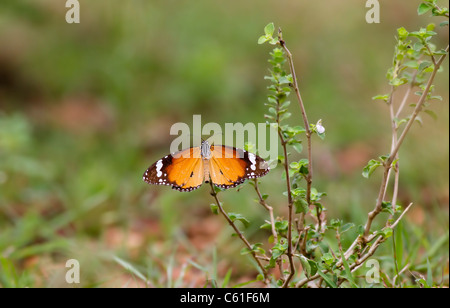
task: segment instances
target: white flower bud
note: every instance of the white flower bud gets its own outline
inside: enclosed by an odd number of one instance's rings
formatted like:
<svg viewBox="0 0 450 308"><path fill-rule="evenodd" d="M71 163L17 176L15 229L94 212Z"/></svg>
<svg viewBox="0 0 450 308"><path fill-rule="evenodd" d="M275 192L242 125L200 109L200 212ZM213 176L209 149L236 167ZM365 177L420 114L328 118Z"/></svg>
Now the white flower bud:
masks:
<svg viewBox="0 0 450 308"><path fill-rule="evenodd" d="M326 131L325 130L324 126L322 126L322 121L321 119L317 122L316 127L316 129L317 133L322 134Z"/></svg>

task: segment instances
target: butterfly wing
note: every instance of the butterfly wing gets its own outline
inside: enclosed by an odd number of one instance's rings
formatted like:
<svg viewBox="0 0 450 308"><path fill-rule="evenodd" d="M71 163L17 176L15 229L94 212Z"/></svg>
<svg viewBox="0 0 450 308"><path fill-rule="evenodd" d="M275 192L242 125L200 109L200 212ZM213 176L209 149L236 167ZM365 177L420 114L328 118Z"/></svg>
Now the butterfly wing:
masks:
<svg viewBox="0 0 450 308"><path fill-rule="evenodd" d="M269 167L266 161L260 157L254 154L244 150L221 145L217 146L212 145L211 148L211 158L209 162L209 171L212 182L217 186L226 189L234 187L242 183L247 179L261 177L265 175L269 172Z"/></svg>
<svg viewBox="0 0 450 308"><path fill-rule="evenodd" d="M202 185L204 177L204 164L201 156L199 147L194 147L163 157L147 169L143 176L144 181L150 184L172 186L172 188L181 191L191 191L197 189Z"/></svg>

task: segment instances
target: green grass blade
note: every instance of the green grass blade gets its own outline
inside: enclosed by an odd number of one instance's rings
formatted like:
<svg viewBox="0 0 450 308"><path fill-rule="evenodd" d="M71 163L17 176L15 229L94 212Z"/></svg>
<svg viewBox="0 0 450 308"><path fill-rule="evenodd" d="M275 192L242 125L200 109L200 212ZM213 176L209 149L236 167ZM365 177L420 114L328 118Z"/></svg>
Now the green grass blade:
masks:
<svg viewBox="0 0 450 308"><path fill-rule="evenodd" d="M337 286L331 279L331 278L324 273L323 273L320 269L317 273L322 277L329 287L330 286L332 288L337 288Z"/></svg>

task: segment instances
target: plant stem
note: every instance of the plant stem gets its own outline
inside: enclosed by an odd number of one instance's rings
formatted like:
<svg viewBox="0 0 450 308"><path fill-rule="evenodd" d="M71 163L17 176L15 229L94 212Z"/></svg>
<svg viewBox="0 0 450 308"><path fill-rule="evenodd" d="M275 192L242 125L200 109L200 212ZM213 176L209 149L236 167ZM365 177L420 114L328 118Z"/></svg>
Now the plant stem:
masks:
<svg viewBox="0 0 450 308"><path fill-rule="evenodd" d="M282 37L281 29L279 29L279 41L280 45L284 50L287 56L291 73L292 74L293 84L292 86L296 94L299 104L305 128L307 140L308 164L308 174L306 178L307 184L307 199L309 205L310 203L310 196L313 172L312 167L312 156L311 137L312 133L310 127L308 119L302 98L299 90L292 54L287 47L285 42Z"/></svg>
<svg viewBox="0 0 450 308"><path fill-rule="evenodd" d="M211 188L211 194L214 198L219 209L219 210L224 217L245 245L251 252L251 254L256 262L260 268L264 277L265 283L268 284L270 283L267 272L263 265L261 263L254 250L253 250L251 245L227 214L224 210L218 198L217 193L214 188L212 181L209 181Z"/></svg>
<svg viewBox="0 0 450 308"><path fill-rule="evenodd" d="M311 204L311 192L313 172L312 148L311 143L312 132L310 128L309 121L307 116L305 107L300 92L296 75L292 54L287 47L285 42L282 37L282 32L279 28L278 35L279 45L283 48L286 54L288 61L293 81L292 87L295 91L301 112L303 121L305 127L307 142L308 168L308 173L305 179L307 184L306 195L306 200L309 207ZM318 221L317 231L321 231L321 223L322 225L320 207L316 205L316 210Z"/></svg>
<svg viewBox="0 0 450 308"><path fill-rule="evenodd" d="M288 61L293 81L292 86L296 94L299 104L305 128L307 141L308 163L308 174L305 179L307 184L306 195L306 200L309 208L311 204L311 190L313 169L312 168L311 132L309 123L304 105L299 89L291 52L287 47L282 37L282 32L279 28L278 35L278 40L280 45L285 51ZM295 270L293 261L292 244L292 216L293 218L292 209L292 198L290 193L289 172L288 168L286 144L282 140L285 159L285 167L287 182L289 186L289 192L288 190L289 197L288 238L288 256L290 264L290 273L284 282L283 287L287 287L294 274ZM320 230L321 226L320 212L318 208L316 208L318 220L318 230ZM300 219L304 220L304 214ZM283 134L279 133L281 139ZM302 221L301 223L302 227L304 224Z"/></svg>
<svg viewBox="0 0 450 308"><path fill-rule="evenodd" d="M254 182L255 183L254 187L259 199L259 203L269 212L271 225L272 233L272 234L274 238L274 243L277 243L278 241L278 236L275 227L275 222L273 212L273 208L267 204L267 203L263 198L259 189L258 183L258 179L255 179Z"/></svg>
<svg viewBox="0 0 450 308"><path fill-rule="evenodd" d="M369 250L363 255L356 260L353 264L349 266L352 272L362 265L369 257L373 255L379 246L385 239L382 235L376 236L378 235L373 235L370 239L370 241L377 237L376 241L371 245ZM350 255L352 255L356 246L358 242L358 237L348 250L344 254L339 261L335 265L336 268L343 265L342 257L348 259ZM314 280L320 277L319 273L314 275L303 279L296 283L296 287L299 288L303 286L310 281ZM398 224L411 207L413 203L410 203L405 209L402 213L391 226L393 230ZM326 274L329 270L323 270L322 273Z"/></svg>
<svg viewBox="0 0 450 308"><path fill-rule="evenodd" d="M293 204L289 172L289 165L287 149L287 145L282 133L279 123L279 116L277 115L278 130L278 134L282 145L284 156L284 165L286 176L286 182L288 198L288 232L287 236L288 246L288 250L287 254L289 261L290 268L290 272L287 278L286 278L282 287L285 288L287 287L295 272L294 262L293 258L292 235L292 222L293 210L292 212Z"/></svg>
<svg viewBox="0 0 450 308"><path fill-rule="evenodd" d="M374 219L382 210L382 201L383 203L387 184L389 177L389 173L393 162L396 158L399 150L405 138L421 109L426 100L428 94L438 70L447 55L449 50L449 45L446 49L446 54L442 55L436 63L432 72L428 80L425 88L415 107L415 108L399 138L391 152L389 156L384 163L384 171L376 204L374 209L368 214L368 218L366 224L364 234L362 238L363 244L367 244L371 226Z"/></svg>

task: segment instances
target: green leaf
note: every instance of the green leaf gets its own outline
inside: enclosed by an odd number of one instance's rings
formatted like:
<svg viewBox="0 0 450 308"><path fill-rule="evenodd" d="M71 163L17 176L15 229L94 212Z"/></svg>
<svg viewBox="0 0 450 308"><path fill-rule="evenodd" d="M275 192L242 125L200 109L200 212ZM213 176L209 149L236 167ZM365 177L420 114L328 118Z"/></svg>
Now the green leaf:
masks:
<svg viewBox="0 0 450 308"><path fill-rule="evenodd" d="M362 235L363 235L363 234L365 230L365 226L363 225L358 225L356 231L357 229L357 234Z"/></svg>
<svg viewBox="0 0 450 308"><path fill-rule="evenodd" d="M428 5L430 4L425 3L421 3L419 6L417 11L418 15L422 15L426 13L432 9L432 6Z"/></svg>
<svg viewBox="0 0 450 308"><path fill-rule="evenodd" d="M330 277L325 274L324 274L320 269L317 273L321 276L328 285L329 286L332 288L337 288L337 286Z"/></svg>
<svg viewBox="0 0 450 308"><path fill-rule="evenodd" d="M368 163L363 169L362 175L366 178L369 178L370 176L376 169L377 168L383 164L377 160L371 159Z"/></svg>
<svg viewBox="0 0 450 308"><path fill-rule="evenodd" d="M275 38L271 38L269 42L269 44L274 45L276 45L278 42L279 41Z"/></svg>
<svg viewBox="0 0 450 308"><path fill-rule="evenodd" d="M309 208L308 204L306 200L302 198L301 198L294 201L295 211L296 214L301 213L307 214L309 210Z"/></svg>
<svg viewBox="0 0 450 308"><path fill-rule="evenodd" d="M403 64L405 67L411 68L418 69L419 65L417 60L414 60L406 62Z"/></svg>
<svg viewBox="0 0 450 308"><path fill-rule="evenodd" d="M309 277L311 276L311 267L308 261L308 260L305 256L301 255L300 254L299 258L301 262L303 270L304 270L306 276Z"/></svg>
<svg viewBox="0 0 450 308"><path fill-rule="evenodd" d="M352 287L354 288L358 288L357 284L356 284L347 261L342 251L341 252L343 265L344 265L345 272L345 276L349 282Z"/></svg>
<svg viewBox="0 0 450 308"><path fill-rule="evenodd" d="M259 227L261 228L259 229L264 229L271 230L272 226L270 223L265 223Z"/></svg>
<svg viewBox="0 0 450 308"><path fill-rule="evenodd" d="M397 87L407 83L409 81L405 78L395 78L393 79L389 82L392 86Z"/></svg>
<svg viewBox="0 0 450 308"><path fill-rule="evenodd" d="M385 162L389 157L389 155L382 155L378 157L380 158L379 159L383 162Z"/></svg>
<svg viewBox="0 0 450 308"><path fill-rule="evenodd" d="M389 94L384 94L386 95L377 95L372 97L372 100L382 100L386 102L387 102L389 98Z"/></svg>
<svg viewBox="0 0 450 308"><path fill-rule="evenodd" d="M278 232L287 231L288 227L288 221L286 220L282 220L284 221L276 221L275 224L275 228Z"/></svg>
<svg viewBox="0 0 450 308"><path fill-rule="evenodd" d="M434 99L442 101L443 100L442 96L438 95L434 95L436 96L430 96L429 99L430 100Z"/></svg>
<svg viewBox="0 0 450 308"><path fill-rule="evenodd" d="M254 252L264 254L265 252L265 251L262 247L261 249L262 243L256 243L251 246L251 249L250 249L247 247L242 248L240 253L242 254L240 255L245 255Z"/></svg>
<svg viewBox="0 0 450 308"><path fill-rule="evenodd" d="M250 224L249 220L242 215L238 213L231 213L231 212L227 214L232 222L236 221L241 221L244 225L246 228Z"/></svg>
<svg viewBox="0 0 450 308"><path fill-rule="evenodd" d="M297 151L295 152L301 153L303 150L303 145L301 143L297 143L293 145L293 148Z"/></svg>
<svg viewBox="0 0 450 308"><path fill-rule="evenodd" d="M443 49L439 49L441 50L435 51L432 53L435 55L445 55L448 53ZM441 66L440 69L442 68ZM439 71L440 73L440 70Z"/></svg>
<svg viewBox="0 0 450 308"><path fill-rule="evenodd" d="M348 223L343 226L342 227L340 230L340 232L341 234L351 229L355 226L354 223Z"/></svg>
<svg viewBox="0 0 450 308"><path fill-rule="evenodd" d="M415 120L413 121L419 122L417 123L421 126L423 126L423 122L421 117L420 116L416 116Z"/></svg>
<svg viewBox="0 0 450 308"><path fill-rule="evenodd" d="M326 253L324 253L321 258L323 262L329 266L331 266L335 261L335 260L332 254L328 252Z"/></svg>
<svg viewBox="0 0 450 308"><path fill-rule="evenodd" d="M418 53L419 53L423 50L426 49L424 45L420 42L416 42L415 44L414 42L413 49L414 51Z"/></svg>
<svg viewBox="0 0 450 308"><path fill-rule="evenodd" d="M392 207L392 203L389 201L382 201L382 212L386 212L392 215L394 215L394 211Z"/></svg>
<svg viewBox="0 0 450 308"><path fill-rule="evenodd" d="M292 103L290 101L286 101L280 105L280 109L285 109Z"/></svg>
<svg viewBox="0 0 450 308"><path fill-rule="evenodd" d="M418 69L419 74L421 72L427 68L433 65L432 64L432 63L428 61L424 61L420 63Z"/></svg>
<svg viewBox="0 0 450 308"><path fill-rule="evenodd" d="M428 258L427 259L427 276L426 281L429 287L433 286L433 285L432 268Z"/></svg>
<svg viewBox="0 0 450 308"><path fill-rule="evenodd" d="M251 250L247 247L245 247L241 249L240 254L242 255L246 255L251 253L253 251Z"/></svg>
<svg viewBox="0 0 450 308"><path fill-rule="evenodd" d="M440 27L448 26L449 25L449 21L444 21L440 23Z"/></svg>
<svg viewBox="0 0 450 308"><path fill-rule="evenodd" d="M131 273L142 280L142 281L147 282L147 279L143 273L142 273L135 267L130 263L116 256L113 257L114 261L124 268L127 271Z"/></svg>
<svg viewBox="0 0 450 308"><path fill-rule="evenodd" d="M342 220L338 219L331 219L330 224L331 227L335 229L340 228L341 224L342 224Z"/></svg>
<svg viewBox="0 0 450 308"><path fill-rule="evenodd" d="M300 166L299 162L293 162L291 163L290 163L289 167L293 169L297 169L296 170L300 168Z"/></svg>
<svg viewBox="0 0 450 308"><path fill-rule="evenodd" d="M230 268L227 272L222 283L222 288L226 288L227 287L231 277L232 272L232 268ZM259 278L259 275L258 276Z"/></svg>
<svg viewBox="0 0 450 308"><path fill-rule="evenodd" d="M219 208L217 204L210 204L210 207L213 214L218 215L218 208Z"/></svg>
<svg viewBox="0 0 450 308"><path fill-rule="evenodd" d="M261 35L263 36L260 36L258 40L258 44L262 44L269 40L265 35Z"/></svg>
<svg viewBox="0 0 450 308"><path fill-rule="evenodd" d="M292 83L292 79L291 75L286 75L288 76L280 76L278 83L279 81L279 84L288 84Z"/></svg>
<svg viewBox="0 0 450 308"><path fill-rule="evenodd" d="M399 28L398 27L397 32L400 40L401 40L405 39L408 35L409 34L407 30L403 27Z"/></svg>
<svg viewBox="0 0 450 308"><path fill-rule="evenodd" d="M388 238L393 235L393 231L392 228L387 227L382 230L381 230L376 233L379 234L383 236L384 238Z"/></svg>
<svg viewBox="0 0 450 308"><path fill-rule="evenodd" d="M261 273L257 275L256 280L259 281L264 281L264 275Z"/></svg>
<svg viewBox="0 0 450 308"><path fill-rule="evenodd" d="M423 111L428 114L430 116L435 120L439 119L438 118L437 114L433 111L428 109Z"/></svg>
<svg viewBox="0 0 450 308"><path fill-rule="evenodd" d="M289 112L287 112L285 113L279 117L279 120L280 122L290 117L291 115L291 113Z"/></svg>
<svg viewBox="0 0 450 308"><path fill-rule="evenodd" d="M317 133L317 134L323 141L325 139L326 133L325 132L323 133Z"/></svg>
<svg viewBox="0 0 450 308"><path fill-rule="evenodd" d="M264 29L264 31L266 35L267 36L273 37L272 36L274 32L274 28L275 30L274 24L272 21L271 23L267 24Z"/></svg>
<svg viewBox="0 0 450 308"><path fill-rule="evenodd" d="M1 256L0 257L0 282L2 283L2 287L12 288L13 287L17 287L18 283L19 277L12 261Z"/></svg>
<svg viewBox="0 0 450 308"><path fill-rule="evenodd" d="M417 279L416 278L416 282L420 283L425 288L431 288L428 284L425 279L421 278Z"/></svg>

